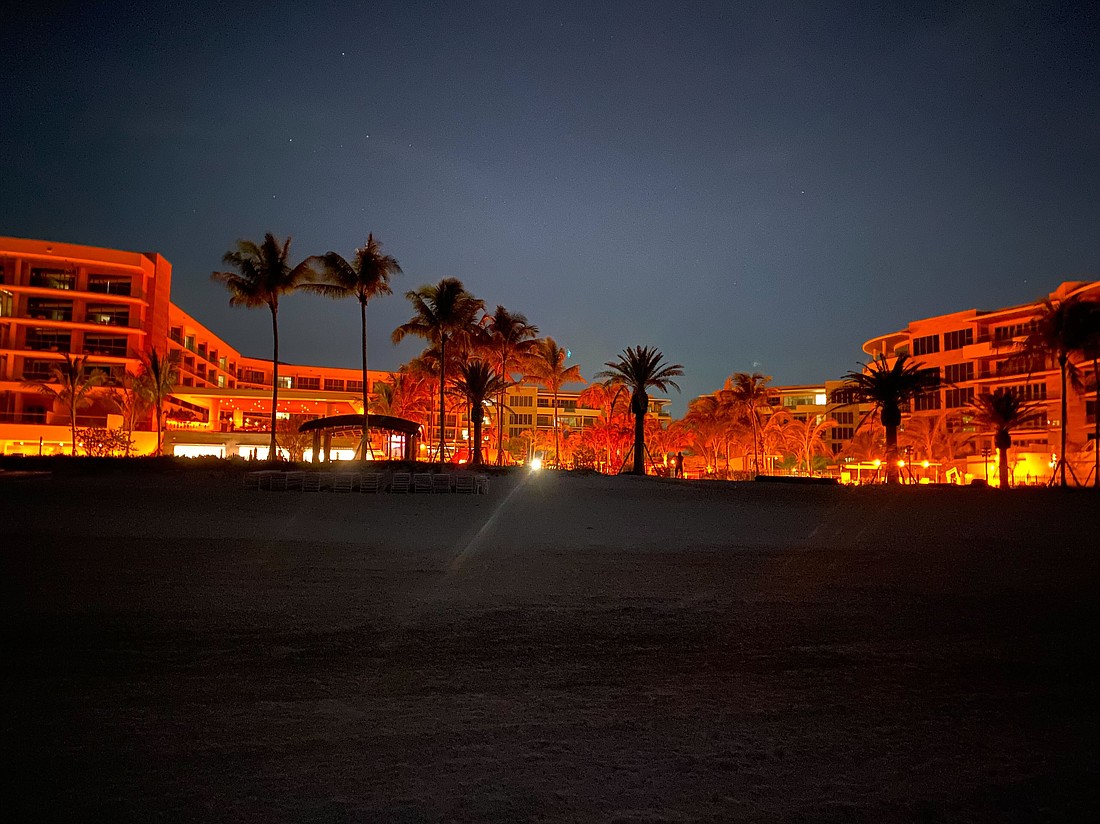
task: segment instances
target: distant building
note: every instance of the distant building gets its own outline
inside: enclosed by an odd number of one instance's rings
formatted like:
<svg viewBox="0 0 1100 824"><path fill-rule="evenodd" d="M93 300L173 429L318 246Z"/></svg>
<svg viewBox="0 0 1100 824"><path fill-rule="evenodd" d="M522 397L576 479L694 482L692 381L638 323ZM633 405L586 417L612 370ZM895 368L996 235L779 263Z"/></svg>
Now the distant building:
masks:
<svg viewBox="0 0 1100 824"><path fill-rule="evenodd" d="M51 368L67 355L87 357L87 369L97 369L117 381L127 372L138 372L141 354L152 348L179 355L180 379L168 405L166 449L167 454L268 457L272 360L245 356L170 300L172 265L160 255L26 239L0 238L0 454L56 454L70 451L68 416L26 382L48 380ZM362 412L362 369L280 363L279 417L318 417ZM504 411L506 439L554 426L551 393L523 383L509 390ZM118 427L121 419L106 389L98 389L77 417L78 427ZM573 430L591 425L599 411L578 406L579 391L560 391L558 423ZM445 437L453 454L464 455L470 429L465 409L456 409L445 416ZM140 422L133 436L138 453L148 453L156 447L151 415ZM423 457L439 438L438 423L431 417L420 440ZM377 383L393 378L390 372L370 370L368 391L375 392ZM331 457L350 458L354 443L334 442ZM667 421L668 399L653 399L653 410Z"/></svg>
<svg viewBox="0 0 1100 824"><path fill-rule="evenodd" d="M929 368L937 369L943 382L942 388L914 399L906 419L946 416L945 425L952 431L960 430L969 438L967 451L972 453L967 470L975 477L996 474L995 460L986 461L981 451L992 449L992 434L978 431L966 409L977 395L1006 387L1038 406L1022 427L1013 431L1012 465L1015 483L1048 480L1060 445L1060 377L1057 363L1051 358L1023 359L1020 345L1034 325L1043 303L1036 302L993 310L973 309L910 322L904 330L878 336L864 343L863 350L870 356L894 357L905 351ZM1091 449L1096 408L1092 378L1088 375L1084 392L1069 391L1068 400L1070 459L1081 458ZM1073 282L1062 283L1048 298L1055 302L1074 296L1100 301L1100 282Z"/></svg>

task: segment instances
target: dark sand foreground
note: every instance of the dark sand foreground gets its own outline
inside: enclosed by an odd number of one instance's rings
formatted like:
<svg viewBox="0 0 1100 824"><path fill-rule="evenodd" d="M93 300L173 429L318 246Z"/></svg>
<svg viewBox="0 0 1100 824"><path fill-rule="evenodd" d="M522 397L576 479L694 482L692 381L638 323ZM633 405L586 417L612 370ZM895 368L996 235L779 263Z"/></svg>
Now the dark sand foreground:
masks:
<svg viewBox="0 0 1100 824"><path fill-rule="evenodd" d="M219 475L0 480L2 584L4 820L325 821L869 821L1096 821L1100 812L1096 643L1099 498L1089 493L928 488L899 490L680 483L651 479L544 475L495 481L490 496L377 496L252 492Z"/></svg>

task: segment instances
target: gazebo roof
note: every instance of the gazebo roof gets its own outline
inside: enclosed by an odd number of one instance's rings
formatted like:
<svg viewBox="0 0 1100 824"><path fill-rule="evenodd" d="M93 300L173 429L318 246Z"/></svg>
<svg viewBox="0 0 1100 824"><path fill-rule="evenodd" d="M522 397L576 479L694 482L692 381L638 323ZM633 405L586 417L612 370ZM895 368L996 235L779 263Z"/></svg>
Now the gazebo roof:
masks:
<svg viewBox="0 0 1100 824"><path fill-rule="evenodd" d="M413 421L392 416L382 415L343 414L314 419L303 423L299 428L299 432L310 432L318 430L348 430L363 431L365 416L369 428L392 431L410 435L419 435L422 425Z"/></svg>

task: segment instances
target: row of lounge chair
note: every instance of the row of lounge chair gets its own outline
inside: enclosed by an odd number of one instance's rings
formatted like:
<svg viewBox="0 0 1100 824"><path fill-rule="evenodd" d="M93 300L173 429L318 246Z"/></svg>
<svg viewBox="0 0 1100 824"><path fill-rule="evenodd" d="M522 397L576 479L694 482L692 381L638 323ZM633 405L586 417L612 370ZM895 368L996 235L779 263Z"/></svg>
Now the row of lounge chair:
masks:
<svg viewBox="0 0 1100 824"><path fill-rule="evenodd" d="M487 494L489 490L489 476L469 473L421 473L391 472L387 481L385 472L326 472L262 470L247 473L244 480L246 488L271 491L321 491L375 493L386 491L397 493L446 493Z"/></svg>

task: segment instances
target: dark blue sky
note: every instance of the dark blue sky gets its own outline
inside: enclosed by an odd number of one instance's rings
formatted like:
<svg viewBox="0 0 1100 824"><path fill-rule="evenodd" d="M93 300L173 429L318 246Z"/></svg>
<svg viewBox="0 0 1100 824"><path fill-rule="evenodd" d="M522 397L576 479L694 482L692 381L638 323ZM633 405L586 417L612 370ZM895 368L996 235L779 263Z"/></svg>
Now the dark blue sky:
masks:
<svg viewBox="0 0 1100 824"><path fill-rule="evenodd" d="M298 257L334 249L348 255L372 230L405 269L392 296L370 306L372 367L393 369L421 348L416 340L392 348L388 333L410 315L403 291L452 275L487 302L519 310L570 350L588 378L626 345L654 344L687 370L675 410L736 371L760 369L782 384L822 381L857 366L863 341L915 318L973 307L988 308L1031 300L1070 278L1100 278L1100 13L1098 4L939 2L900 12L892 4L589 2L217 4L48 3L0 18L5 37L0 140L0 233L163 253L174 263L174 300L248 355L270 354L267 313L233 310L209 274L238 237L291 234ZM288 361L357 365L356 305L293 296L281 314L283 353Z"/></svg>

